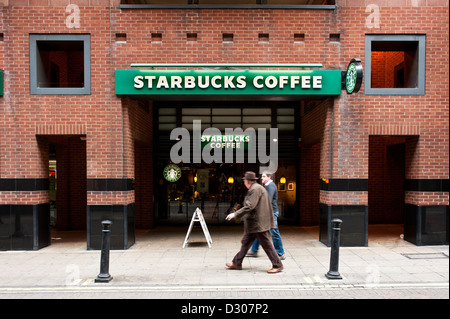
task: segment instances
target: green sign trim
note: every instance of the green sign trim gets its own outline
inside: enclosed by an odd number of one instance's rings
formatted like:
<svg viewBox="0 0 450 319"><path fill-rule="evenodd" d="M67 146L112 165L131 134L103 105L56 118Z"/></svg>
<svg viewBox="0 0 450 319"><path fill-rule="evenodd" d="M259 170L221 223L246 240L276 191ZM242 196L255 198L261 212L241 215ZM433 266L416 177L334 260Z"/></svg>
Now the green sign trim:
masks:
<svg viewBox="0 0 450 319"><path fill-rule="evenodd" d="M0 96L3 96L3 70L0 70Z"/></svg>
<svg viewBox="0 0 450 319"><path fill-rule="evenodd" d="M224 69L231 68L287 68L309 68L313 67L320 68L324 65L315 63L289 64L281 64L277 63L271 64L257 64L225 63L177 63L173 64L169 63L133 63L129 65L132 67L169 68L226 68Z"/></svg>
<svg viewBox="0 0 450 319"><path fill-rule="evenodd" d="M115 94L120 95L341 95L341 70L236 70L164 70L160 71L146 70L115 70Z"/></svg>

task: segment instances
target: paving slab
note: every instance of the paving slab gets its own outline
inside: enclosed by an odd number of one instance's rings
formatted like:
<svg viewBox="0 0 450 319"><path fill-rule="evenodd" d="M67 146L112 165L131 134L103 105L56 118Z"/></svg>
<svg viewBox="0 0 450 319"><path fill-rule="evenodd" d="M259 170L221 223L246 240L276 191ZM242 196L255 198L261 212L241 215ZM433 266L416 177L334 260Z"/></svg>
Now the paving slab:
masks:
<svg viewBox="0 0 450 319"><path fill-rule="evenodd" d="M40 293L45 297L63 297L70 292L72 297L83 298L90 294L98 297L106 293L110 296L146 296L150 298L169 296L177 298L187 295L194 298L209 296L213 298L229 298L247 296L258 298L288 298L293 295L300 297L329 297L333 294L343 298L354 298L363 291L371 296L381 297L390 295L389 291L398 290L400 295L410 291L439 290L438 296L448 296L449 270L449 245L433 246L416 246L396 236L369 235L369 247L340 247L339 270L343 278L339 280L330 280L325 277L330 261L330 248L318 241L318 227L279 226L287 258L283 262L285 269L279 274L270 274L266 272L272 265L262 249L257 258L244 258L243 270L228 270L225 266L239 250L243 227L238 226L210 226L209 230L213 239L212 248L208 246L200 228L195 227L186 247L182 248L187 227L159 227L149 230L137 231L135 244L127 250L110 250L110 265L109 270L114 279L105 285L93 282L100 270L100 251L86 250L85 233L61 232L51 245L38 251L0 251L0 299L20 295L33 296ZM416 254L410 259L407 254Z"/></svg>

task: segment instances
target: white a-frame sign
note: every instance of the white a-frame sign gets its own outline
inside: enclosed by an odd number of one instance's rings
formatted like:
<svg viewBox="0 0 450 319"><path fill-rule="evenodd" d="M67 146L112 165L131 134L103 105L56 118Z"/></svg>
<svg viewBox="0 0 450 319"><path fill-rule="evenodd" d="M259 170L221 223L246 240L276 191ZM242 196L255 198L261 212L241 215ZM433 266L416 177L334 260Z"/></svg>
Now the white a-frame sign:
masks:
<svg viewBox="0 0 450 319"><path fill-rule="evenodd" d="M185 247L186 243L187 243L194 224L194 222L199 221L208 244L209 248L211 248L212 240L212 239L209 232L204 218L202 212L199 208L196 208L196 209L192 217L192 219L187 233L183 244L183 248Z"/></svg>

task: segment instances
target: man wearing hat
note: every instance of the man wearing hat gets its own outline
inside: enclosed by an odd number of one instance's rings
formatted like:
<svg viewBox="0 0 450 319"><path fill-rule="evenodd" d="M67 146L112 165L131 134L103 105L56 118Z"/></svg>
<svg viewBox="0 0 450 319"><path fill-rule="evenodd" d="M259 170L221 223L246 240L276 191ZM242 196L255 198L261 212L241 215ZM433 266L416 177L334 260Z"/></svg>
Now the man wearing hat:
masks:
<svg viewBox="0 0 450 319"><path fill-rule="evenodd" d="M242 269L242 262L248 250L252 244L256 237L272 263L272 268L267 271L269 273L275 273L279 272L283 269L283 265L273 245L269 231L270 229L275 228L275 224L273 214L272 205L267 192L264 187L256 182L257 178L254 172L248 171L243 178L244 184L248 190L244 200L242 208L233 213L229 214L225 220L230 220L234 218L243 218L244 224L244 234L241 241L241 248L232 261L232 263L226 263L227 269Z"/></svg>

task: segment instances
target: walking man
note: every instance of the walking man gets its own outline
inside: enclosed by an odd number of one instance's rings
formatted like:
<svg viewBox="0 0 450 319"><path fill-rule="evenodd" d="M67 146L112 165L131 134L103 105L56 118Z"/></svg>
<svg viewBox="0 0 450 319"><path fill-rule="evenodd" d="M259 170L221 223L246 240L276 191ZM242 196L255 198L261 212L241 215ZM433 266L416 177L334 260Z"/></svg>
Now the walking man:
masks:
<svg viewBox="0 0 450 319"><path fill-rule="evenodd" d="M243 178L244 184L248 190L242 208L235 212L228 215L225 220L230 220L234 218L242 218L244 222L244 233L241 242L241 250L236 254L231 263L225 265L230 269L242 270L242 262L254 240L258 239L261 245L272 263L272 268L267 271L269 273L278 273L284 268L280 258L274 248L270 235L269 230L275 227L272 205L267 192L264 187L256 182L257 178L254 172L248 171Z"/></svg>
<svg viewBox="0 0 450 319"><path fill-rule="evenodd" d="M279 214L278 203L277 205L278 195L278 191L276 186L272 179L273 175L270 171L264 171L261 177L262 182L266 189L269 195L271 202L273 210L275 224L275 228L269 230L272 237L274 247L281 260L285 260L283 244L280 233L278 228L278 224L277 219ZM260 245L258 239L255 239L250 252L246 255L249 257L257 257L258 250Z"/></svg>

